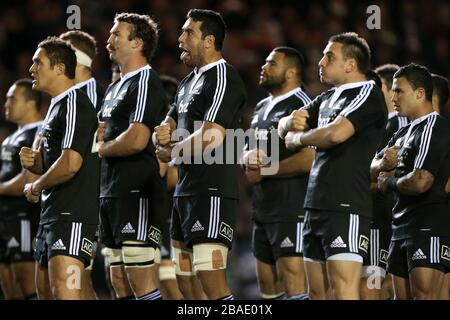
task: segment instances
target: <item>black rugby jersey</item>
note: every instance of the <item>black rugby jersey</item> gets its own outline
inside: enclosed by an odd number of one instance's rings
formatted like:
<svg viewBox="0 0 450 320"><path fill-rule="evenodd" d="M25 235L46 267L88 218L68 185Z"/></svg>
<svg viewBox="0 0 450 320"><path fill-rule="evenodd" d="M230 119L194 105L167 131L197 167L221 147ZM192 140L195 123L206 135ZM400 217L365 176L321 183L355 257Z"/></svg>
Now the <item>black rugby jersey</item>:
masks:
<svg viewBox="0 0 450 320"><path fill-rule="evenodd" d="M105 89L102 85L97 82L95 78L91 78L83 82L76 84L76 87L82 90L89 98L95 108L96 112L100 111L101 107L102 107L103 99L105 93Z"/></svg>
<svg viewBox="0 0 450 320"><path fill-rule="evenodd" d="M385 226L390 228L392 221L392 209L394 205L394 198L392 193L386 193L379 190L372 193L373 205L373 227L381 227ZM382 140L379 146L377 153L383 149L387 145L389 141L392 137L399 129L403 127L409 123L408 117L399 116L397 112L392 112L388 114L388 118Z"/></svg>
<svg viewBox="0 0 450 320"><path fill-rule="evenodd" d="M401 146L398 152L400 161L395 170L395 176L400 178L416 169L424 169L434 175L434 181L432 186L427 192L417 195L407 195L394 192L396 201L393 211L393 239L395 240L428 234L446 236L450 236L450 213L448 207L449 196L445 192L445 186L450 174L450 127L446 119L433 112L412 122L398 131L390 141L387 147L395 145ZM376 157L382 158L385 148Z"/></svg>
<svg viewBox="0 0 450 320"><path fill-rule="evenodd" d="M50 188L43 190L41 197L41 204L42 208L40 224L56 221L81 222L91 224L98 224L98 189L99 185L98 168L98 154L93 152L94 137L98 122L94 107L86 94L80 90L73 87L53 98L42 128L43 137L41 143L44 173L48 170L62 154L63 149L70 149L79 153L83 157L83 162L79 171L68 181Z"/></svg>
<svg viewBox="0 0 450 320"><path fill-rule="evenodd" d="M0 182L5 182L10 180L20 174L22 170L19 153L22 147L27 147L31 148L36 134L42 123L41 121L25 125L6 138L1 145ZM38 205L29 203L23 195L21 196L0 196L0 218L10 218L16 216L20 213L22 217L30 213Z"/></svg>
<svg viewBox="0 0 450 320"><path fill-rule="evenodd" d="M387 109L382 92L373 81L365 81L356 83L350 83L328 90L317 97L307 106L303 108L309 112L308 124L311 129L321 127L330 123L338 116L344 116L353 124L355 131L354 135L339 145L326 149L317 148L315 160L309 176L309 180L305 204L305 208L321 210L337 211L365 216L371 216L372 210L372 204L370 190L370 174L369 170L371 162L381 139L387 116Z"/></svg>
<svg viewBox="0 0 450 320"><path fill-rule="evenodd" d="M102 108L99 114L102 121L107 123L104 141L106 142L114 139L127 130L130 124L135 122L144 124L152 131L164 118L167 108L165 93L158 75L150 66L146 66L126 74L107 88ZM101 182L100 197L116 197L133 192L141 192L145 190L148 184L159 168L155 153L155 149L150 138L147 147L140 152L126 157L103 157L101 161Z"/></svg>
<svg viewBox="0 0 450 320"><path fill-rule="evenodd" d="M264 179L253 186L252 203L252 211L253 219L259 222L265 223L269 223L285 221L297 221L299 217L304 217L304 211L303 206L308 180L308 173L291 177L277 177ZM257 144L260 149L264 150L270 158L273 154L270 141L274 138L278 139L278 151L279 157L278 162L290 157L298 152L289 150L285 147L284 141L279 138L277 131L278 123L281 118L290 115L293 111L309 104L312 100L299 88L297 88L275 98L269 97L259 102L256 107L252 118L251 127L254 131ZM275 137L271 136L274 131Z"/></svg>
<svg viewBox="0 0 450 320"><path fill-rule="evenodd" d="M222 58L190 73L179 85L174 103L168 114L177 124L177 128L192 133L201 126L202 122L207 121L216 123L227 129L236 129L240 127L241 118L246 99L246 90L241 78L237 71ZM237 199L239 194L238 179L236 167L237 160L233 155L233 164L227 164L226 148L221 148L227 144L227 137L225 137L222 146L217 147L213 152L223 152L223 164L216 163L206 164L203 158L198 160L196 164L192 158L191 164L182 162L178 167L179 176L174 195L175 197L204 195L215 196ZM198 128L194 127L194 121L198 123ZM237 148L232 150L237 155Z"/></svg>

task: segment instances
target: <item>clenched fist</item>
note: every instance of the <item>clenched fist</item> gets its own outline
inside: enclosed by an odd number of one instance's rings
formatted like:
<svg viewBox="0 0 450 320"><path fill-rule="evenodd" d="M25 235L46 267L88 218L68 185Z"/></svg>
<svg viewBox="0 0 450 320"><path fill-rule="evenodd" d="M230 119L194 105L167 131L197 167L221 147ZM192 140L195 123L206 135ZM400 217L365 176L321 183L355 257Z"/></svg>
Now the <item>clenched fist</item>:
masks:
<svg viewBox="0 0 450 320"><path fill-rule="evenodd" d="M163 146L164 146L170 143L171 139L170 124L166 122L158 126L156 126L154 130L157 144Z"/></svg>

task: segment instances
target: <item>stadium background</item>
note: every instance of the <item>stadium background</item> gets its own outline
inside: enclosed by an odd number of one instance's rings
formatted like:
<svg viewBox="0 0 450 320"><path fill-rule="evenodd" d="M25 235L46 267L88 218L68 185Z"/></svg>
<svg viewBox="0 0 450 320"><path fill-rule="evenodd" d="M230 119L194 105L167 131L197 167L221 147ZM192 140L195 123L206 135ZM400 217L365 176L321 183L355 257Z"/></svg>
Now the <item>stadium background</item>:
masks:
<svg viewBox="0 0 450 320"><path fill-rule="evenodd" d="M406 64L412 61L426 65L432 72L449 77L450 65L449 61L450 51L448 36L450 32L450 2L443 0L411 1L370 1L332 0L328 1L280 0L192 0L186 1L164 0L147 0L108 1L88 0L75 1L33 0L0 2L0 143L15 127L4 120L4 105L6 91L16 79L29 76L28 70L31 64L31 58L38 43L48 35L58 35L67 30L66 21L70 14L66 13L66 8L74 3L81 8L81 29L90 33L97 39L99 54L93 66L94 76L106 86L111 76L110 63L105 47L115 12L135 12L149 14L160 24L160 38L159 45L151 65L161 74L167 74L182 79L190 70L179 61L178 38L185 15L190 8L206 8L216 10L222 13L229 29L223 52L225 59L239 70L247 86L249 98L244 119L244 128L248 127L253 107L267 93L258 86L260 68L271 49L276 46L287 45L300 49L305 55L308 65L304 71L307 92L312 98L327 88L319 82L317 65L328 38L333 34L346 31L355 31L367 40L372 50L372 66L388 63ZM241 174L241 203L235 233L235 242L230 259L229 270L232 289L238 299L258 298L254 262L251 250L250 188ZM367 17L366 8L372 4L378 5L381 10L381 30L369 30L366 25ZM44 101L42 112L44 116L49 102L48 96ZM450 107L448 103L442 113L449 119Z"/></svg>

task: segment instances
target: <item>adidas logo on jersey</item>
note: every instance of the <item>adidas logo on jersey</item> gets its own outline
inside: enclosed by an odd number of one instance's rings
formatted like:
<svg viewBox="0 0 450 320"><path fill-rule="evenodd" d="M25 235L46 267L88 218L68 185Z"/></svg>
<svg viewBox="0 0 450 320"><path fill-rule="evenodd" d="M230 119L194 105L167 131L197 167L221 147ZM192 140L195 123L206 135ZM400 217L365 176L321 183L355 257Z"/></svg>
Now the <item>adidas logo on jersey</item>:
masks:
<svg viewBox="0 0 450 320"><path fill-rule="evenodd" d="M198 220L197 220L193 226L192 225L191 232L195 232L204 230L204 228Z"/></svg>
<svg viewBox="0 0 450 320"><path fill-rule="evenodd" d="M52 246L51 249L54 250L66 250L66 246L63 243L61 239L57 240Z"/></svg>
<svg viewBox="0 0 450 320"><path fill-rule="evenodd" d="M130 222L126 224L121 231L121 233L134 233L136 232L132 226Z"/></svg>
<svg viewBox="0 0 450 320"><path fill-rule="evenodd" d="M293 247L294 245L289 238L290 237L287 237L281 242L280 247L282 248Z"/></svg>
<svg viewBox="0 0 450 320"><path fill-rule="evenodd" d="M341 236L339 236L331 243L330 247L333 248L346 248L347 246L343 240Z"/></svg>
<svg viewBox="0 0 450 320"><path fill-rule="evenodd" d="M427 259L426 255L425 255L421 249L419 249L413 254L412 259L412 260Z"/></svg>

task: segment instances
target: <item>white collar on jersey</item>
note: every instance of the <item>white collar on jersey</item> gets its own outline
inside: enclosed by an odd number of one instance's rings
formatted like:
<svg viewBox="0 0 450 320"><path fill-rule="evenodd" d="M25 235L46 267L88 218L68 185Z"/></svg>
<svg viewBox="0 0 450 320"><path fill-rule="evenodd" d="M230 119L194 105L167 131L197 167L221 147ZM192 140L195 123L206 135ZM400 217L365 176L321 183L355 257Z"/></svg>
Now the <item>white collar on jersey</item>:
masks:
<svg viewBox="0 0 450 320"><path fill-rule="evenodd" d="M396 111L392 111L394 112L389 112L388 115L388 119L390 119L398 115L398 112Z"/></svg>
<svg viewBox="0 0 450 320"><path fill-rule="evenodd" d="M23 131L28 129L29 128L37 126L41 126L43 122L43 120L40 120L35 122L29 123L27 124L21 127L20 127L18 131L22 132Z"/></svg>
<svg viewBox="0 0 450 320"><path fill-rule="evenodd" d="M75 86L77 89L81 88L91 82L93 82L91 83L95 82L95 80L92 76L91 78L87 80L76 84Z"/></svg>
<svg viewBox="0 0 450 320"><path fill-rule="evenodd" d="M70 91L78 89L77 85L75 85L69 88L68 89L57 96L52 98L51 100L50 107L53 106L58 102L64 98Z"/></svg>
<svg viewBox="0 0 450 320"><path fill-rule="evenodd" d="M140 72L147 69L151 69L151 66L148 64L146 64L146 65L136 70L129 72L125 74L122 74L120 80L122 82L130 78Z"/></svg>
<svg viewBox="0 0 450 320"><path fill-rule="evenodd" d="M265 110L263 117L263 120L266 120L269 114L276 104L281 101L286 99L291 96L297 93L302 91L300 87L296 87L298 88L295 88L282 95L273 98L273 96L269 96L268 98L270 102L269 103Z"/></svg>
<svg viewBox="0 0 450 320"><path fill-rule="evenodd" d="M411 122L411 127L413 127L418 124L420 123L429 117L433 115L440 115L435 111L418 118Z"/></svg>
<svg viewBox="0 0 450 320"><path fill-rule="evenodd" d="M222 58L214 62L208 64L204 66L199 69L195 68L194 71L194 73L197 77L208 70L221 63L226 63L226 60Z"/></svg>
<svg viewBox="0 0 450 320"><path fill-rule="evenodd" d="M349 83L344 84L336 88L335 86L334 88L335 90L332 96L329 106L333 106L336 101L340 96L342 92L346 90L355 88L360 87L367 84L371 84L375 85L375 82L372 80L368 80L370 81L366 81Z"/></svg>

